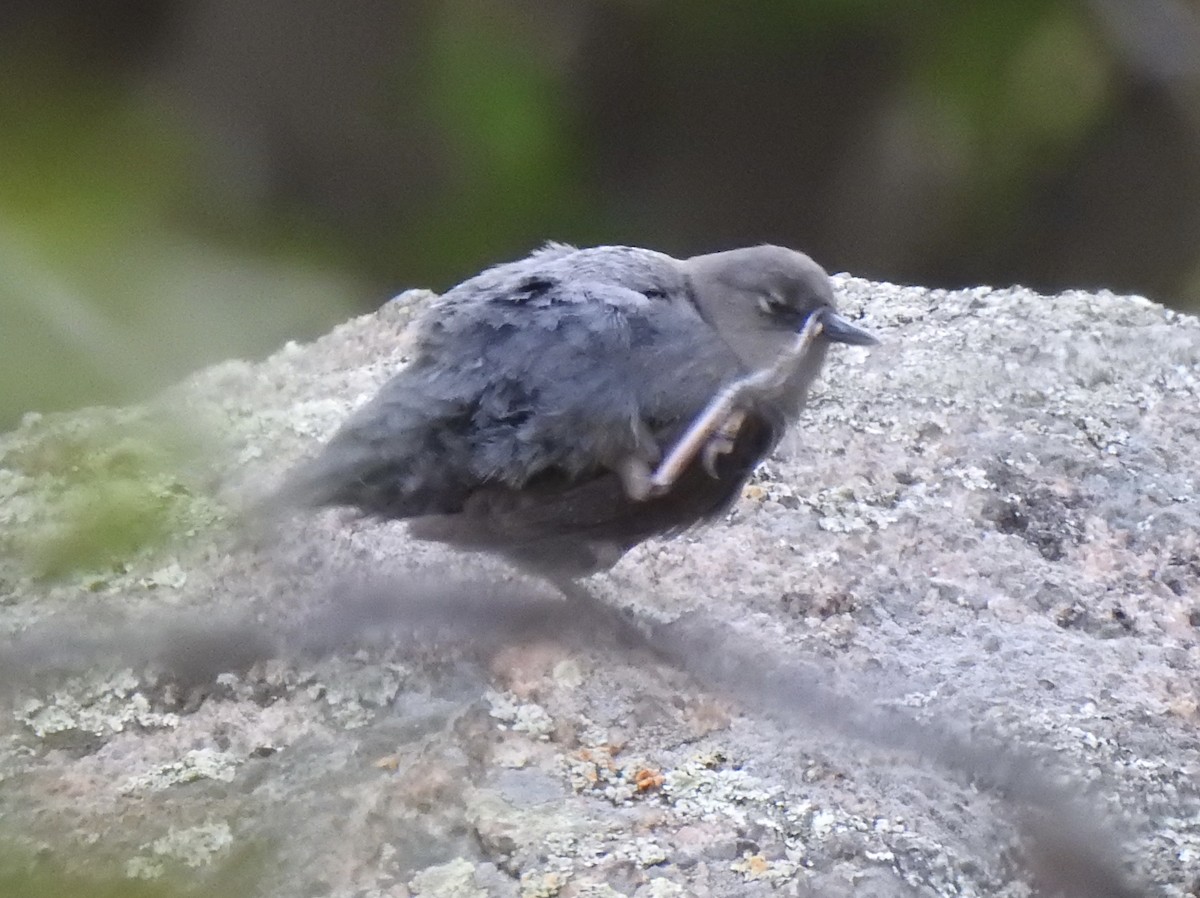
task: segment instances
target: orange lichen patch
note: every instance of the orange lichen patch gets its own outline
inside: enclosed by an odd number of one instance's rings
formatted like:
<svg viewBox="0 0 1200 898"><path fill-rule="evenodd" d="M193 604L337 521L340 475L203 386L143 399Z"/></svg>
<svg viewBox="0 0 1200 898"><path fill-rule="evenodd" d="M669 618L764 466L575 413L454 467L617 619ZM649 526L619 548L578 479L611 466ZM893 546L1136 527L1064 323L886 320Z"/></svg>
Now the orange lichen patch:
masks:
<svg viewBox="0 0 1200 898"><path fill-rule="evenodd" d="M627 744L624 739L616 739L610 738L607 742L602 744L599 749L605 752L610 757L614 757L618 754L623 751Z"/></svg>
<svg viewBox="0 0 1200 898"><path fill-rule="evenodd" d="M659 769L647 768L639 768L634 776L634 784L639 792L645 792L660 788L665 781L665 778Z"/></svg>
<svg viewBox="0 0 1200 898"><path fill-rule="evenodd" d="M759 876L765 874L768 869L768 863L764 856L760 854L756 854L745 858L746 868L746 872L753 876Z"/></svg>
<svg viewBox="0 0 1200 898"><path fill-rule="evenodd" d="M758 484L751 483L742 488L742 498L752 501L763 501L767 496L767 492L765 488Z"/></svg>
<svg viewBox="0 0 1200 898"><path fill-rule="evenodd" d="M612 752L610 746L601 746L593 748L581 748L572 755L580 763L572 764L574 772L576 788L590 788L603 781L610 781L618 769L612 758Z"/></svg>
<svg viewBox="0 0 1200 898"><path fill-rule="evenodd" d="M399 768L400 760L397 755L388 755L380 758L375 761L372 766L378 769L390 771L395 771Z"/></svg>
<svg viewBox="0 0 1200 898"><path fill-rule="evenodd" d="M597 763L602 763L610 769L614 769L613 757L619 752L620 748L608 743L604 743L591 748L585 747L578 750L575 755L582 760Z"/></svg>

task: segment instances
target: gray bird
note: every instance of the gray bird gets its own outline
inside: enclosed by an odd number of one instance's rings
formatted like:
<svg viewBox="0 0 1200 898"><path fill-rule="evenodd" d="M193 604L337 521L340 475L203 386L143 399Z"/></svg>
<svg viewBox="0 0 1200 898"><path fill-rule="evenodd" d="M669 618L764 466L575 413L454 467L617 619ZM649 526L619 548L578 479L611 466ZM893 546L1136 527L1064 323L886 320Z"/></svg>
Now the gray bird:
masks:
<svg viewBox="0 0 1200 898"><path fill-rule="evenodd" d="M862 345L877 342L834 312L832 286L824 270L804 254L776 246L758 246L678 260L652 250L615 246L582 249L552 243L527 258L491 268L457 286L430 304L416 321L415 356L347 421L316 458L293 472L280 492L287 502L317 506L350 506L383 519L407 519L411 536L497 554L560 585L612 565L631 547L654 535L673 535L723 514L796 415L832 341ZM717 440L664 490L650 487L648 474L719 390L741 377L771 365L812 315L820 316L821 334L782 388L739 410L736 430Z"/></svg>

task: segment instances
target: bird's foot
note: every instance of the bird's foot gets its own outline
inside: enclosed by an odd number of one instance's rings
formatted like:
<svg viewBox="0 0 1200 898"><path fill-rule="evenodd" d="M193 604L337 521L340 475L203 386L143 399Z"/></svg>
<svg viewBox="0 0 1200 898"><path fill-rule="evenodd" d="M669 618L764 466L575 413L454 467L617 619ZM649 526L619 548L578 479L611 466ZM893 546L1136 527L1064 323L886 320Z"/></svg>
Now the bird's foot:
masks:
<svg viewBox="0 0 1200 898"><path fill-rule="evenodd" d="M705 471L715 479L719 478L716 466L720 456L727 454L733 450L738 433L745 418L745 414L740 411L733 411L706 442L701 452L701 460Z"/></svg>
<svg viewBox="0 0 1200 898"><path fill-rule="evenodd" d="M755 371L724 387L714 398L667 454L650 478L654 488L665 489L672 485L696 456L702 454L707 469L711 472L710 461L720 454L722 442L718 440L717 449L709 450L708 446L714 435L727 432L734 420L740 425L742 410L752 407L763 400L775 397L807 357L823 327L820 317L812 314L791 346L784 350L771 366Z"/></svg>

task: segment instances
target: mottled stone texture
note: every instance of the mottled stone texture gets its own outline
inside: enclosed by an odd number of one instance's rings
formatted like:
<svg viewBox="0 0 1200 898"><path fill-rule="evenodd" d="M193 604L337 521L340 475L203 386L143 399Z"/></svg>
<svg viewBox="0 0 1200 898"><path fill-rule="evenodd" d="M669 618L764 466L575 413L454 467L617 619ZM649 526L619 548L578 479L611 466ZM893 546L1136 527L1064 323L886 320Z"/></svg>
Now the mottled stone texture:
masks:
<svg viewBox="0 0 1200 898"><path fill-rule="evenodd" d="M0 590L0 624L15 635L0 657L10 699L0 739L0 827L18 844L66 859L99 848L135 875L214 869L249 844L270 858L260 888L269 895L508 896L1025 895L1063 885L1080 894L1192 894L1200 868L1200 322L1137 298L1076 292L1048 298L1021 289L932 291L837 277L840 309L881 337L883 346L835 352L796 431L756 476L727 520L674 541L644 544L589 587L645 626L653 647L612 637L604 622L564 608L552 591L492 563L409 542L402 529L327 512L268 525L246 523L232 510L263 491L405 361L404 324L428 294L409 293L307 347L290 346L262 364L230 362L199 373L151 407L32 420L0 441ZM160 502L161 539L80 570L60 560L52 578L34 576L79 467L79 434L177 433L202 431L143 480ZM105 471L126 462L109 446Z"/></svg>

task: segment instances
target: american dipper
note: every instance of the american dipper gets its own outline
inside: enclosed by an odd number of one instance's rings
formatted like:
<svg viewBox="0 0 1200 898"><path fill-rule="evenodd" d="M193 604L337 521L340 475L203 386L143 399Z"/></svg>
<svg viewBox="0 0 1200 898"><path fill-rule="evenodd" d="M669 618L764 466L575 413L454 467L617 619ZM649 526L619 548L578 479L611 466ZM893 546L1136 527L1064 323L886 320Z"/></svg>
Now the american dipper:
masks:
<svg viewBox="0 0 1200 898"><path fill-rule="evenodd" d="M834 312L832 287L825 271L803 253L775 246L757 246L678 260L651 250L619 246L580 249L553 242L524 259L487 269L431 302L415 322L414 358L343 424L318 456L292 473L279 494L286 502L317 506L352 506L369 515L408 521L411 536L498 554L561 585L614 564L628 549L654 535L673 535L722 514L798 413L831 341L867 346L876 340ZM699 452L665 479L651 472L725 387L773 365L806 326L815 337L770 389L738 393L737 407Z"/></svg>

